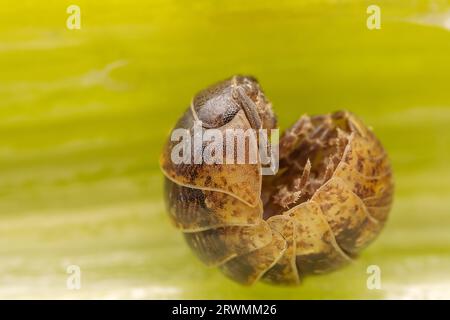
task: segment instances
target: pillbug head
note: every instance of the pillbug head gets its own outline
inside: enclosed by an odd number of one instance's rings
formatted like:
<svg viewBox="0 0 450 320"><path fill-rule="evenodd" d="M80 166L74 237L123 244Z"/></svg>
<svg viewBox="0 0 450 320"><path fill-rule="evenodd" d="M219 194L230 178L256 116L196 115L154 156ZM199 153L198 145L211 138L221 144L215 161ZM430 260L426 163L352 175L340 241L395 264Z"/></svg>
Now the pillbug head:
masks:
<svg viewBox="0 0 450 320"><path fill-rule="evenodd" d="M276 120L270 102L266 99L264 94L255 78L250 76L234 76L209 87L199 92L193 99L191 107L197 119L200 120L205 128L216 128L221 127L231 121L240 110L244 110L246 115L254 129L265 128L275 128L276 124Z"/></svg>

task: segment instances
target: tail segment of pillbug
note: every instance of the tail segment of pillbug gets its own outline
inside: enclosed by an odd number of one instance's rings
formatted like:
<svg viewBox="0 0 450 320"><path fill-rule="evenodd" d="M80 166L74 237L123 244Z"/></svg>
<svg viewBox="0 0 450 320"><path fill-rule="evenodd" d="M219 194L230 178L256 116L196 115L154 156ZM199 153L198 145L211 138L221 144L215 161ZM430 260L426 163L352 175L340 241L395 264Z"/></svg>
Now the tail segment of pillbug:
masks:
<svg viewBox="0 0 450 320"><path fill-rule="evenodd" d="M296 285L307 275L324 273L340 268L356 257L380 232L387 219L393 198L394 185L389 159L383 147L372 131L350 112L342 111L331 114L314 116L304 115L281 136L279 143L279 172L272 176L261 176L261 163L234 163L210 164L193 162L176 164L170 158L176 143L169 139L159 160L165 177L165 196L169 217L184 234L186 241L198 258L207 265L216 266L228 277L240 283L249 285L259 280L273 284ZM226 129L276 129L276 120L271 106L254 77L235 76L201 91L193 98L192 103L174 128L185 128L194 139L194 123L201 121L203 130L215 128L225 136ZM247 155L258 150L246 150ZM206 148L208 143L204 142L201 148Z"/></svg>

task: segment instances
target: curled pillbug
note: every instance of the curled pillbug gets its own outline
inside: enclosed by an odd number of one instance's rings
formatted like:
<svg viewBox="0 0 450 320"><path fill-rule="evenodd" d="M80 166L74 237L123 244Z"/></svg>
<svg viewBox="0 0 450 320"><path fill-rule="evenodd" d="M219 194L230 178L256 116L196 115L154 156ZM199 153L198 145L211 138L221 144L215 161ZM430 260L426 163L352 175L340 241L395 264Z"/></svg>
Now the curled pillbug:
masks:
<svg viewBox="0 0 450 320"><path fill-rule="evenodd" d="M228 277L242 284L251 284L259 280L275 284L296 285L307 275L325 273L341 267L357 257L360 251L375 239L385 223L392 203L394 187L390 162L383 147L372 131L350 112L341 111L330 114L313 116L304 115L280 137L278 145L279 170L273 175L262 175L262 162L259 155L255 161L228 161L237 159L218 154L218 150L239 149L239 145L227 138L227 130L265 129L269 131L278 127L272 108L254 77L235 76L199 92L193 99L191 105L178 122L162 153L160 164L165 177L165 198L169 215L175 226L183 232L186 241L201 261L210 266L216 266ZM216 139L206 139L180 152L179 139L173 139L176 128L186 130L185 139L191 142L212 128L223 138L218 149ZM255 152L259 154L262 145L249 143L244 152L246 160ZM195 158L207 151L213 161ZM184 161L174 161L174 154L180 156ZM217 148L210 149L215 140Z"/></svg>

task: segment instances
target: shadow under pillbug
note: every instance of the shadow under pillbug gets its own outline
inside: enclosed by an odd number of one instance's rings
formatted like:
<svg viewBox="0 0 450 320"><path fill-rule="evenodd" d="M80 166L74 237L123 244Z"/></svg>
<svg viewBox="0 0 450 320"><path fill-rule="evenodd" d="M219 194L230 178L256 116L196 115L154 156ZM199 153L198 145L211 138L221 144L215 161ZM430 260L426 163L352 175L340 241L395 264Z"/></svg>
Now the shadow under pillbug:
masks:
<svg viewBox="0 0 450 320"><path fill-rule="evenodd" d="M314 116L304 115L281 136L279 143L279 172L273 176L261 176L261 164L175 164L171 159L171 153L176 143L169 139L163 151L160 162L165 178L165 196L169 215L175 226L182 231L188 244L199 258L207 265L216 266L228 277L243 284L251 284L259 280L275 284L297 284L307 275L329 272L348 263L377 236L385 223L392 203L394 187L390 162L383 147L372 131L350 112L342 111L331 114ZM271 106L254 77L235 76L199 92L193 99L191 105L178 122L174 128L185 128L193 135L194 121L200 120L204 128L233 129L276 129L276 120Z"/></svg>

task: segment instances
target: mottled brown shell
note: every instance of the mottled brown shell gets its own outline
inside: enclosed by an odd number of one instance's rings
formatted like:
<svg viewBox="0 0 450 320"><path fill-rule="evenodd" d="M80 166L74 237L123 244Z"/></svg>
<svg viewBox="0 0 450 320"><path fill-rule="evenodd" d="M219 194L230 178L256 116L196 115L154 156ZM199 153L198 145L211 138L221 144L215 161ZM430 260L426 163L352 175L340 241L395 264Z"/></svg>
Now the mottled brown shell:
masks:
<svg viewBox="0 0 450 320"><path fill-rule="evenodd" d="M391 168L386 152L371 130L351 113L343 111L321 116L303 116L283 134L279 142L280 156L280 168L275 176L261 176L261 164L234 164L212 165L203 164L175 165L171 160L170 156L174 143L169 140L161 157L161 168L165 175L165 194L169 215L175 226L182 231L188 244L205 264L217 267L230 278L243 284L251 284L258 280L278 284L298 284L305 275L329 272L348 263L377 236L385 223L391 206L394 190ZM201 120L205 128L217 128L224 131L228 128L264 128L269 129L277 127L271 106L254 78L235 76L203 91L195 96L190 107L174 127L192 130L194 121Z"/></svg>

